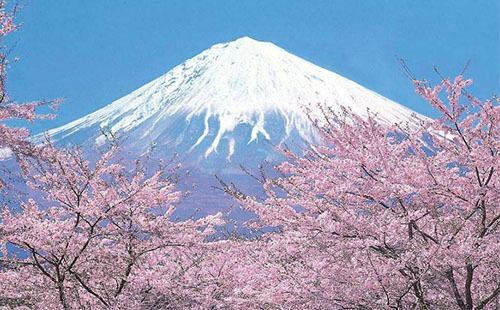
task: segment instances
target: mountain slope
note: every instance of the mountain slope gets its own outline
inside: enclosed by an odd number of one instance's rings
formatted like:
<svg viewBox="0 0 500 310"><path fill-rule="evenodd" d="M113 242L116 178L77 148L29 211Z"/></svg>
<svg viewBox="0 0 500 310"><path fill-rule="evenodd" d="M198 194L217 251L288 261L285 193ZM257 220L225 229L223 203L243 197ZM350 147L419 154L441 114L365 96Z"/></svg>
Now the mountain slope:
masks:
<svg viewBox="0 0 500 310"><path fill-rule="evenodd" d="M404 122L415 123L420 116L407 108L332 72L324 69L291 54L271 43L261 42L245 37L232 42L215 45L172 69L171 71L97 111L63 126L46 132L58 145L79 144L87 146L104 144L106 140L101 132L112 132L121 140L121 144L127 152L142 154L154 146L157 157L168 158L177 152L180 156L178 160L191 174L180 188L188 189L196 182L198 187L191 198L185 201L186 206L202 208L204 213L230 205L231 201L211 187L217 184L214 174L251 188L248 178L237 165L242 164L250 170L254 170L264 161L281 160L280 156L273 147L284 143L293 150L302 150L310 142L320 142L314 128L304 109L305 105L325 104L335 111L345 106L362 115L366 115L368 107L384 123ZM41 141L44 135L37 135L34 141Z"/></svg>
<svg viewBox="0 0 500 310"><path fill-rule="evenodd" d="M239 147L263 138L277 144L282 143L294 135L308 141L314 141L315 133L303 108L304 104L323 103L337 110L341 105L351 108L355 113L366 114L367 108L376 113L383 122L392 123L406 120L413 122L412 111L349 80L295 56L272 44L244 37L230 43L218 44L181 64L162 76L95 112L61 127L47 132L56 141L79 143L103 143L100 128L116 133L130 136L132 141L141 141L142 146L136 143L131 147L138 149L146 146L146 142L179 147L184 151L192 151L203 146L202 154L206 157L219 151L225 154L228 159ZM249 127L248 137L240 137L235 133L236 127L244 124ZM227 140L223 150L221 140Z"/></svg>

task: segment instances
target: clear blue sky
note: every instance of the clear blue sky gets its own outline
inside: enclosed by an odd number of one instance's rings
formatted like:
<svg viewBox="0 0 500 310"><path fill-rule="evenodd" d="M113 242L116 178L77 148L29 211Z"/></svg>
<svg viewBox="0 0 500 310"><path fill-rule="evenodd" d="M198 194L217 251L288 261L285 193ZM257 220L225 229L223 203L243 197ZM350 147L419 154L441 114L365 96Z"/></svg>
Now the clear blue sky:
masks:
<svg viewBox="0 0 500 310"><path fill-rule="evenodd" d="M40 122L31 127L34 133L63 124L98 109L168 71L176 65L216 43L231 41L242 36L249 36L257 40L270 41L296 55L342 75L426 115L435 116L429 107L415 95L410 81L403 76L395 56L404 58L417 76L436 80L432 65L437 65L444 74L452 76L460 71L469 58L472 62L467 74L475 79L475 84L471 91L480 98L485 98L494 93L499 94L500 49L499 0L466 1L462 0L432 1L394 0L280 1L276 0L248 1L199 0L195 1L141 0L33 0L18 14L18 22L24 23L22 29L11 36L18 44L13 54L22 59L10 68L8 86L11 96L20 101L61 97L67 98L56 120Z"/></svg>

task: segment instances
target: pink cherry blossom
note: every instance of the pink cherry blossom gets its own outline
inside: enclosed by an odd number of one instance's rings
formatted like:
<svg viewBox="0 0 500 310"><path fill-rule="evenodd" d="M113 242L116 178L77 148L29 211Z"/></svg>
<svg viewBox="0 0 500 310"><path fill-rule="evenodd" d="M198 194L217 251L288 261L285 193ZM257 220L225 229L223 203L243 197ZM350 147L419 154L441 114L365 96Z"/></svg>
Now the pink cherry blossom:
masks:
<svg viewBox="0 0 500 310"><path fill-rule="evenodd" d="M171 218L181 194L174 190L175 183L162 169L150 174L140 166L131 170L115 161L116 146L107 152L94 165L84 159L82 152L57 149L48 143L39 150L36 160L30 161L34 173L29 184L35 193L39 192L43 200L30 199L21 203L21 211L5 208L0 216L0 243L3 247L2 263L9 268L0 269L0 295L10 300L19 300L38 309L132 309L157 306L179 309L185 307L200 308L216 300L210 287L215 286L213 277L202 268L207 262L212 245L207 243L206 236L212 234L214 225L222 225L221 213L196 220L192 219L177 221ZM27 258L18 258L7 250L9 243L27 254Z"/></svg>
<svg viewBox="0 0 500 310"><path fill-rule="evenodd" d="M247 278L240 282L236 295L261 308L292 309L497 309L500 301L500 261L499 257L500 225L500 164L498 152L500 148L500 110L498 98L482 102L468 94L464 88L473 82L459 76L452 82L446 78L436 87L429 87L425 81L414 81L418 93L443 115L440 119L422 121L419 127L402 124L387 126L379 124L374 114L364 119L347 110L340 113L326 113L329 125L319 128L326 146L314 147L303 158L283 149L289 160L276 168L283 174L280 178L267 179L264 186L268 198L259 199L225 187L244 207L258 214L258 221L253 221L252 226L262 227L271 226L279 228L279 233L265 233L260 240L260 251L248 251L255 259L245 259ZM446 101L439 98L443 88L447 94Z"/></svg>

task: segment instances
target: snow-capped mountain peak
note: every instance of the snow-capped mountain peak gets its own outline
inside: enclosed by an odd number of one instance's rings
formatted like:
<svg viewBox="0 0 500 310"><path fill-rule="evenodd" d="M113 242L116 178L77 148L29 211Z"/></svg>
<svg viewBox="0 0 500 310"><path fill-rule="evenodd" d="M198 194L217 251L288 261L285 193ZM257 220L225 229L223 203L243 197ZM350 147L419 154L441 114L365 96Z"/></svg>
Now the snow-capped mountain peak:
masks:
<svg viewBox="0 0 500 310"><path fill-rule="evenodd" d="M335 109L345 105L361 115L366 114L367 108L378 115L383 122L392 123L406 120L413 122L414 112L355 83L335 73L322 68L293 55L271 43L257 41L246 36L232 42L217 44L179 65L160 77L95 112L61 127L48 131L54 141L78 143L91 142L99 144L104 141L101 129L128 136L132 148L145 148L152 143L169 147L175 147L187 152L199 151L206 157L214 153L221 153L228 161L239 148L260 140L270 141L274 144L280 144L293 136L310 141L316 141L314 129L304 110L304 105L323 103Z"/></svg>

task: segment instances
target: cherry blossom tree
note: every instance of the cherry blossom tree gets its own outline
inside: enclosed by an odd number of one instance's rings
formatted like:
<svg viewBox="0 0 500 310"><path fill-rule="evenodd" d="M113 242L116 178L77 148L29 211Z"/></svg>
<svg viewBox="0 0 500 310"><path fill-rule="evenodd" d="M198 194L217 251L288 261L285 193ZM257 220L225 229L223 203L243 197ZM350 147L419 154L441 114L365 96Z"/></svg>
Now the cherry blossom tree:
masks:
<svg viewBox="0 0 500 310"><path fill-rule="evenodd" d="M25 128L14 127L5 123L9 121L20 119L32 122L36 119L49 118L54 115L41 115L36 113L37 108L44 105L49 105L55 108L60 102L60 100L44 101L40 101L18 104L9 97L6 90L7 73L7 69L9 65L8 57L10 52L9 48L4 44L4 40L7 35L16 30L18 26L14 24L13 20L17 7L15 7L11 10L6 9L7 3L1 0L0 5L0 159L6 159L14 155L18 161L20 154L29 154L32 150L32 144L28 141L29 131ZM0 188L6 185L5 181L0 178Z"/></svg>
<svg viewBox="0 0 500 310"><path fill-rule="evenodd" d="M176 309L191 308L208 309L216 298L212 295L210 275L201 273L211 246L206 241L206 237L213 233L213 226L222 224L219 214L195 220L176 221L171 219L181 193L174 191L175 184L162 166L149 177L140 164L132 170L112 160L117 148L110 149L94 164L84 159L82 152L56 149L49 144L41 148L35 163L31 167L37 171L29 183L34 192L42 192L43 200L31 199L21 203L22 210L16 211L5 208L0 216L0 242L3 247L2 264L7 267L0 270L0 295L25 307L40 309L122 309L161 308ZM12 246L23 251L18 256L7 246Z"/></svg>
<svg viewBox="0 0 500 310"><path fill-rule="evenodd" d="M250 300L259 309L459 309L464 310L499 309L500 279L500 176L500 110L498 98L482 101L472 96L464 89L473 82L459 76L453 81L445 79L433 88L425 81L414 80L416 92L441 113L441 118L434 120L421 120L418 126L408 124L382 125L372 113L365 119L346 109L339 113L325 110L326 125L317 125L326 145L314 147L301 157L283 149L289 160L277 167L282 177L264 179L266 198L250 197L227 185L225 189L240 201L246 209L257 213L258 219L248 224L254 227L277 227L278 233L264 233L257 244L247 244L253 248L254 264L247 259L247 265L237 267L249 277L239 282L233 291L235 298ZM445 91L447 99L441 99Z"/></svg>
<svg viewBox="0 0 500 310"><path fill-rule="evenodd" d="M30 121L51 116L37 114L36 109L43 105L55 106L59 101L44 101L19 104L9 98L6 92L6 78L9 50L3 45L0 51L0 151L2 156L15 156L29 181L31 198L4 207L0 217L0 242L2 249L0 260L0 306L29 309L159 309L208 309L222 306L216 265L209 259L216 243L210 244L205 240L213 231L213 226L221 223L220 214L195 220L176 221L172 219L175 203L180 197L180 193L174 190L175 183L161 167L150 176L141 165L131 172L127 164L113 163L116 147L105 153L96 163L86 160L82 152L57 149L53 145L35 146L29 140L29 131L25 128L13 127L9 121L19 119ZM13 22L16 9L8 10L6 2L0 2L0 43L6 35L18 28ZM8 184L2 180L0 187Z"/></svg>

